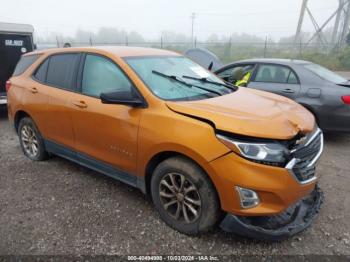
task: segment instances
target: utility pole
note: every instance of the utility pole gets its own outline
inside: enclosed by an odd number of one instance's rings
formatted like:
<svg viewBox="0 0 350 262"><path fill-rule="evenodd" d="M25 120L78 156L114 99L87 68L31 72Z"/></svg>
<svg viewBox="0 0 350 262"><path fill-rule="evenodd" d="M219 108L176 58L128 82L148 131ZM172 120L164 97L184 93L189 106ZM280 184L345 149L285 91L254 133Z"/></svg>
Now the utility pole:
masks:
<svg viewBox="0 0 350 262"><path fill-rule="evenodd" d="M193 46L194 43L194 21L196 17L196 13L195 15L194 11L191 15L192 24L191 31L191 40Z"/></svg>
<svg viewBox="0 0 350 262"><path fill-rule="evenodd" d="M90 34L89 41L91 47L93 45L92 40L92 36Z"/></svg>
<svg viewBox="0 0 350 262"><path fill-rule="evenodd" d="M262 57L266 58L267 47L268 37L266 36L264 48L264 56Z"/></svg>
<svg viewBox="0 0 350 262"><path fill-rule="evenodd" d="M57 47L59 47L59 43L58 36L56 36L56 41Z"/></svg>

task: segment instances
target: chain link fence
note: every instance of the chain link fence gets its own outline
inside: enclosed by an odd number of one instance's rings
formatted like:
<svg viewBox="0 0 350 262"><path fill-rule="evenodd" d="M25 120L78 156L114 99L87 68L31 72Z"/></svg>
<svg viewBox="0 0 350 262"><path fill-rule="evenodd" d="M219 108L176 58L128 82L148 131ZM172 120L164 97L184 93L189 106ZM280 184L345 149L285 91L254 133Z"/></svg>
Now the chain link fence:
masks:
<svg viewBox="0 0 350 262"><path fill-rule="evenodd" d="M305 43L289 43L261 42L257 43L241 42L205 42L195 41L194 43L188 42L166 42L161 40L157 42L129 42L127 39L123 42L95 42L90 39L90 41L84 42L68 42L72 46L102 46L109 45L132 46L158 48L176 51L182 53L191 48L198 47L207 49L216 54L223 63L227 63L243 59L256 58L279 58L302 59L309 60L326 66L335 70L346 70L350 69L350 62L345 64L341 62L341 54L342 50L336 49L333 44ZM65 42L58 42L45 43L37 42L38 49L42 49L62 47L64 46Z"/></svg>

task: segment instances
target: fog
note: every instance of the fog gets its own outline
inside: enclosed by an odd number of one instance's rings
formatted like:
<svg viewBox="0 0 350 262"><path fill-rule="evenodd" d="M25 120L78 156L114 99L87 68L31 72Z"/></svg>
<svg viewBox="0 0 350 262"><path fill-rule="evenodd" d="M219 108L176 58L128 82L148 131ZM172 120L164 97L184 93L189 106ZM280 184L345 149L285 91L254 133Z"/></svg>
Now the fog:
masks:
<svg viewBox="0 0 350 262"><path fill-rule="evenodd" d="M194 27L194 36L199 40L218 39L235 34L237 38L244 36L251 41L267 37L274 40L291 36L295 33L302 0L285 0L281 1L273 0L219 0L215 1L205 0L127 0L123 1L117 0L101 0L97 1L77 0L72 1L64 0L59 1L47 0L1 0L0 22L28 23L34 25L36 36L40 39L50 39L55 36L66 37L75 37L80 34L85 40L89 34L100 35L100 39L108 37L115 41L125 33L132 40L158 40L162 36L166 38L174 38L170 41L191 39L191 14L195 12ZM338 0L309 0L309 7L319 24L323 23L337 7ZM310 20L307 16L302 31L309 32L314 30Z"/></svg>

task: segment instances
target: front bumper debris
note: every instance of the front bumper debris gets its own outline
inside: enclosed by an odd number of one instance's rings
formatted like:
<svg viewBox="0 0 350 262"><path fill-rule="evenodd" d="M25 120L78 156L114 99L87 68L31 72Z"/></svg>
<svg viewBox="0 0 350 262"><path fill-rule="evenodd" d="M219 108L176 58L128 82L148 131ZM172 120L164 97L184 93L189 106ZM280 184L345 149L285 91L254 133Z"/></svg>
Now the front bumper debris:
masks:
<svg viewBox="0 0 350 262"><path fill-rule="evenodd" d="M290 207L282 213L278 215L270 216L249 217L237 216L228 213L221 223L220 226L224 231L250 238L269 241L280 241L296 234L304 230L309 227L317 215L319 211L324 198L323 193L317 185L313 192Z"/></svg>

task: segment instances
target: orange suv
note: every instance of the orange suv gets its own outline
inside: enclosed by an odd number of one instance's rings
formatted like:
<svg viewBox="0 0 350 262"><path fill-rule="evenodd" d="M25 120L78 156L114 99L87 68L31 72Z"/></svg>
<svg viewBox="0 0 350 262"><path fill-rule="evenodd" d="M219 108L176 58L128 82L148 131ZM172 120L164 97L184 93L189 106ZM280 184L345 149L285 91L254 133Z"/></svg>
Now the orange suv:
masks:
<svg viewBox="0 0 350 262"><path fill-rule="evenodd" d="M41 161L52 155L60 156L136 187L150 195L161 218L171 227L185 234L197 234L208 230L219 223L224 230L249 237L261 239L278 240L299 232L310 225L319 209L323 198L317 184L315 165L323 150L323 137L311 113L296 103L286 98L272 94L245 88L239 88L225 82L187 58L176 53L163 50L128 47L89 47L46 50L29 53L23 56L17 66L14 74L7 84L8 100L8 114L19 136L20 144L25 155L32 160Z"/></svg>

